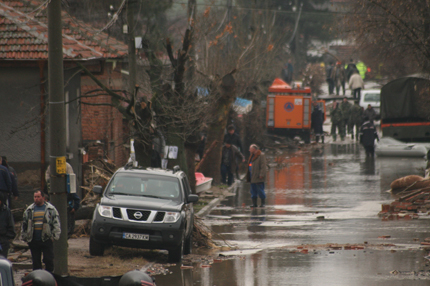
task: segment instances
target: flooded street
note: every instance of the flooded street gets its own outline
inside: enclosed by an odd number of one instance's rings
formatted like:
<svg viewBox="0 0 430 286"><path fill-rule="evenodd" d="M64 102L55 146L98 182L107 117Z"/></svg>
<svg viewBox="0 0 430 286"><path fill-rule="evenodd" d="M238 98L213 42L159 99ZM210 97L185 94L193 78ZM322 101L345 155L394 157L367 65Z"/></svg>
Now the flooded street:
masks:
<svg viewBox="0 0 430 286"><path fill-rule="evenodd" d="M381 208L381 204L393 201L391 194L387 192L393 179L412 174L424 175L425 159L401 158L365 158L364 151L359 145L346 145L341 148L336 145L327 144L322 148L278 154L268 172L266 188L267 197L266 208L250 209L249 183L241 182L234 195L226 199L205 218L205 223L222 236L218 240L224 239L238 250L219 252L223 256L234 255L232 259L212 264L210 268L195 264L193 269L181 269L177 266L170 269L174 274L156 277L157 285L244 285L248 286L273 285L428 285L430 281L429 267L425 258L429 251L422 250L420 242L430 236L429 217L424 215L414 220L398 220L384 221L377 215Z"/></svg>

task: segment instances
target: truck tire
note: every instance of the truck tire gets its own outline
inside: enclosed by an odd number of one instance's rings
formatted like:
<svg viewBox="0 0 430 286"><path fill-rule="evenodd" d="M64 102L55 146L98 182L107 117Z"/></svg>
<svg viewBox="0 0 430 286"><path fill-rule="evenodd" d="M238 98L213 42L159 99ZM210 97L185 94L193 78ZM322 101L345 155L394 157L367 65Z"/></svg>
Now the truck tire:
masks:
<svg viewBox="0 0 430 286"><path fill-rule="evenodd" d="M89 251L90 255L95 256L103 256L104 252L105 245L104 247L104 245L97 242L91 237L90 238L89 247Z"/></svg>
<svg viewBox="0 0 430 286"><path fill-rule="evenodd" d="M169 262L174 263L178 263L182 260L184 252L184 240L182 240L180 244L180 245L175 248L168 250L168 258Z"/></svg>
<svg viewBox="0 0 430 286"><path fill-rule="evenodd" d="M186 240L185 238L184 247L184 255L191 254L192 248L192 235L193 237L192 232Z"/></svg>

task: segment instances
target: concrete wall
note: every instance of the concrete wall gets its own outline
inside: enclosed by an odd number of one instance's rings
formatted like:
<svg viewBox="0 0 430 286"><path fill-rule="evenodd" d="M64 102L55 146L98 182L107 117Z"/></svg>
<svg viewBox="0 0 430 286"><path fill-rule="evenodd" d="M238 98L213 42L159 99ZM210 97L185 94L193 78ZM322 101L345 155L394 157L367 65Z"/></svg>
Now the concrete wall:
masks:
<svg viewBox="0 0 430 286"><path fill-rule="evenodd" d="M26 67L24 68L0 68L0 128L1 132L0 141L0 155L4 155L8 157L8 161L22 164L40 162L40 86L39 69Z"/></svg>
<svg viewBox="0 0 430 286"><path fill-rule="evenodd" d="M0 141L0 154L8 157L9 164L14 167L18 174L18 185L20 193L29 192L40 186L41 174L45 170L41 170L41 122L40 118L41 100L39 67L24 66L22 67L0 67L0 128L1 132ZM67 153L72 156L70 163L73 167L79 183L81 179L81 158L79 149L82 145L80 108L79 103L76 99L80 92L80 73L76 74L76 69L66 69L64 73L65 79L65 95L71 103L66 105L66 115L68 119L68 132L69 130ZM45 160L49 165L49 115L48 110L45 114L46 126L45 132L46 138ZM48 82L45 82L46 93L45 98L45 103L48 109L49 98L48 93ZM23 194L21 203L27 203L33 196ZM45 70L45 78L47 78L47 70Z"/></svg>

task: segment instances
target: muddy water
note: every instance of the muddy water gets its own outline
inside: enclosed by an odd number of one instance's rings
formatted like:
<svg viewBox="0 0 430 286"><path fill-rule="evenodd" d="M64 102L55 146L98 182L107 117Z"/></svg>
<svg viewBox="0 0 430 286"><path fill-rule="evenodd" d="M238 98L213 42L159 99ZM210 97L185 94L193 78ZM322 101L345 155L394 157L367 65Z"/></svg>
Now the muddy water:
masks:
<svg viewBox="0 0 430 286"><path fill-rule="evenodd" d="M358 145L341 148L335 145L327 145L320 149L285 153L273 159L277 166L269 169L266 189L267 197L266 208L250 209L249 183L240 183L235 195L226 199L221 205L214 209L206 219L206 223L238 250L219 253L224 256L232 255L232 259L203 268L201 264L195 264L193 269L179 269L179 265L170 269L174 274L157 277L157 285L292 285L430 285L429 268L425 257L428 253L420 248L420 242L430 236L429 217L423 216L416 220L383 221L377 216L382 204L393 201L391 194L386 192L392 180L410 174L422 175L426 162L422 159L400 158L365 158L363 150ZM360 244L364 249L352 250L329 248L330 244Z"/></svg>

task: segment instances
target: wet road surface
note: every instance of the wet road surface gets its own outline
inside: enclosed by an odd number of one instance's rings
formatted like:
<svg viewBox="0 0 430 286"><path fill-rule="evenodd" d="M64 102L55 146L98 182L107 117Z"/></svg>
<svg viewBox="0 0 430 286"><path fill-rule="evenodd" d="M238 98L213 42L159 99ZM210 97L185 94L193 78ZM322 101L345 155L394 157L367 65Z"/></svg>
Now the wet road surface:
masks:
<svg viewBox="0 0 430 286"><path fill-rule="evenodd" d="M404 220L382 221L377 215L383 203L393 202L391 194L386 192L394 179L411 174L424 175L425 159L399 158L365 158L364 152L359 145L340 146L327 144L323 147L281 154L275 158L268 173L266 188L267 197L266 208L250 209L249 183L240 183L235 195L227 198L205 218L205 223L238 250L221 252L223 256L233 255L231 259L205 267L196 263L193 269L182 269L178 266L169 268L174 274L156 277L157 285L244 285L248 286L273 285L430 285L429 263L424 257L429 253L421 248L420 242L430 236L429 217L424 215L414 220ZM351 245L357 249L348 250Z"/></svg>

